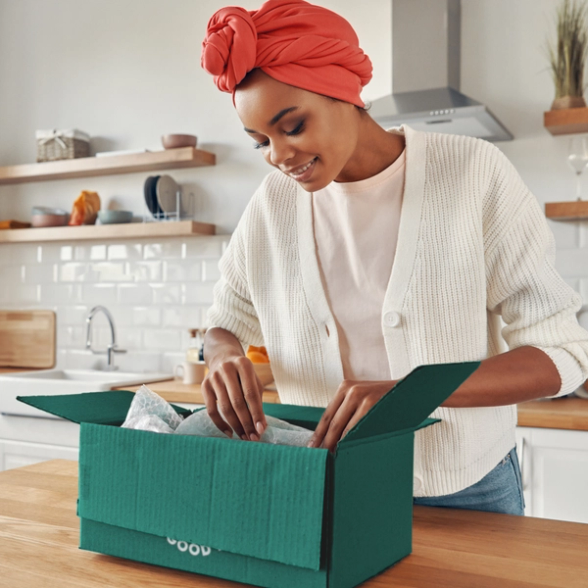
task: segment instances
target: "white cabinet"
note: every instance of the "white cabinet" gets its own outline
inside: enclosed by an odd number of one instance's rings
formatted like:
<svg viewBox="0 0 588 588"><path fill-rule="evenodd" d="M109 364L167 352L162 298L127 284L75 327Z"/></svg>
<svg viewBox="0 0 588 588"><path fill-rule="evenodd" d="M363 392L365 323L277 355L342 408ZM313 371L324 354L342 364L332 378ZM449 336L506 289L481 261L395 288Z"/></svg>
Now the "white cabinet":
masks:
<svg viewBox="0 0 588 588"><path fill-rule="evenodd" d="M67 459L78 460L79 425L58 418L40 418L15 415L0 414L0 471L14 468L53 459Z"/></svg>
<svg viewBox="0 0 588 588"><path fill-rule="evenodd" d="M21 467L53 459L61 459L78 460L78 449L74 448L44 444L0 440L0 471Z"/></svg>
<svg viewBox="0 0 588 588"><path fill-rule="evenodd" d="M35 417L24 414L7 414L0 412L0 471L53 459L64 459L77 460L79 443L79 425L56 417ZM174 403L194 411L204 405L200 405L181 403Z"/></svg>
<svg viewBox="0 0 588 588"><path fill-rule="evenodd" d="M526 506L525 514L531 516L545 518L588 523L588 431L578 431L557 429L517 427L517 450L520 460Z"/></svg>

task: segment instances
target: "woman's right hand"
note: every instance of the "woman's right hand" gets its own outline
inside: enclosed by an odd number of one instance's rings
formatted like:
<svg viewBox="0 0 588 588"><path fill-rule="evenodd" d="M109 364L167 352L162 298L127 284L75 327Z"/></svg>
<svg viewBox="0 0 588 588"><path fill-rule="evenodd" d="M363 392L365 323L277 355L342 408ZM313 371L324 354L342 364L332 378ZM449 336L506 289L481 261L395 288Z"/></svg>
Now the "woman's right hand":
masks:
<svg viewBox="0 0 588 588"><path fill-rule="evenodd" d="M210 369L201 386L207 411L211 419L218 428L228 436L232 438L232 430L244 440L258 441L267 426L262 405L263 386L256 374L252 363L243 353L241 345L231 332L218 328L208 330L205 339L205 358Z"/></svg>

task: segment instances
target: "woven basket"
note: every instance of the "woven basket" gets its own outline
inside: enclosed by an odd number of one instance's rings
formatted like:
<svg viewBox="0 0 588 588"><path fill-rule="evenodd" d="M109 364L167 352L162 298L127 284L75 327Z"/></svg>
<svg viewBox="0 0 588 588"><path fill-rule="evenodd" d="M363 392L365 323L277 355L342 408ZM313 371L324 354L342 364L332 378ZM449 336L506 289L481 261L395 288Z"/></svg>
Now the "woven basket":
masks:
<svg viewBox="0 0 588 588"><path fill-rule="evenodd" d="M42 162L89 157L90 153L90 145L88 140L73 135L84 135L75 131L64 131L66 132L54 131L49 137L47 132L37 132L37 162Z"/></svg>

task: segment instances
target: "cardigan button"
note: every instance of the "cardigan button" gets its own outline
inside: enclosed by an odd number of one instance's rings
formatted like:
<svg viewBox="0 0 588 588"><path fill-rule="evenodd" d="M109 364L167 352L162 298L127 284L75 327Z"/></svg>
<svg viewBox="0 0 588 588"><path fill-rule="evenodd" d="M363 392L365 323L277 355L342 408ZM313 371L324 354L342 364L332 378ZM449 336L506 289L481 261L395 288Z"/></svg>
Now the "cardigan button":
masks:
<svg viewBox="0 0 588 588"><path fill-rule="evenodd" d="M384 321L387 326L393 327L397 327L400 323L401 317L399 313L394 311L393 311L386 313L384 316Z"/></svg>

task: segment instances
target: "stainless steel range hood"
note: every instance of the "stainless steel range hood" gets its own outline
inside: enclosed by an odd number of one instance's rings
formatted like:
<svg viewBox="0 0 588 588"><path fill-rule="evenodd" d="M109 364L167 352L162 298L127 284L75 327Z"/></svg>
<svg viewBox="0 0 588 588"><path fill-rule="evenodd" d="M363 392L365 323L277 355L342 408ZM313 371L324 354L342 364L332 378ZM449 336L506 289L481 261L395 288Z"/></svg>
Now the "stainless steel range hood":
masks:
<svg viewBox="0 0 588 588"><path fill-rule="evenodd" d="M461 0L392 0L392 94L371 102L370 115L385 128L405 123L418 130L467 135L481 138L491 141L512 140L513 136L485 105L459 92L461 43L460 39L461 17Z"/></svg>

